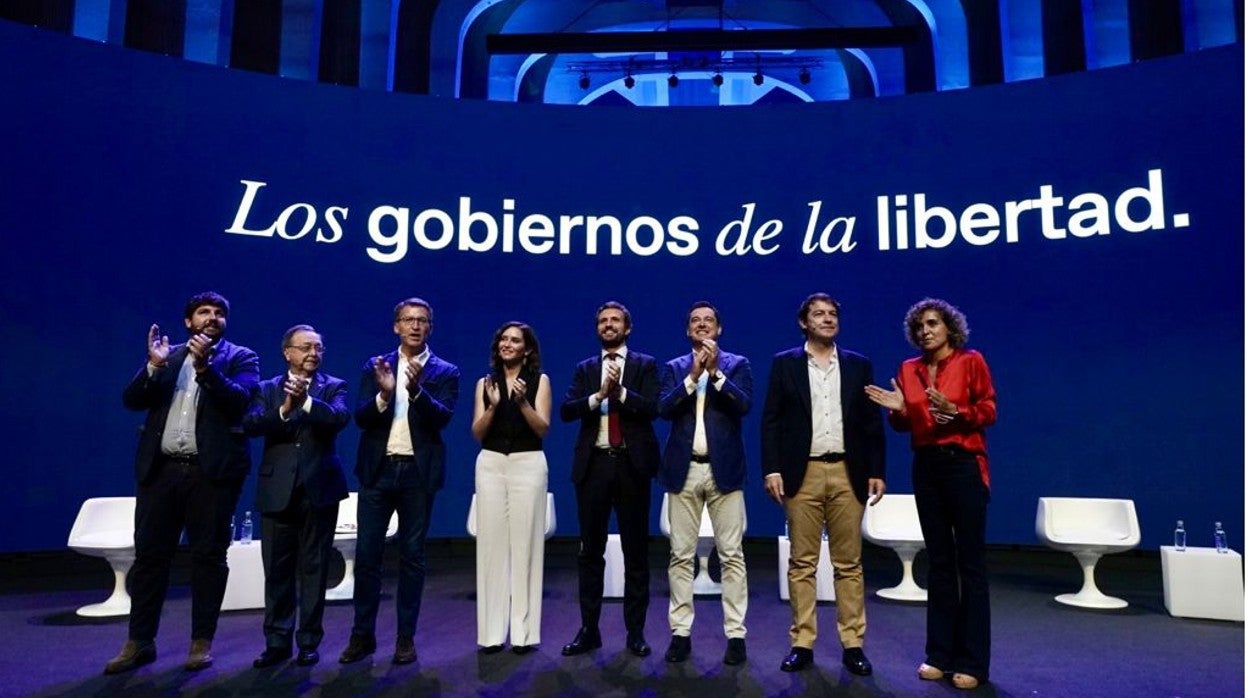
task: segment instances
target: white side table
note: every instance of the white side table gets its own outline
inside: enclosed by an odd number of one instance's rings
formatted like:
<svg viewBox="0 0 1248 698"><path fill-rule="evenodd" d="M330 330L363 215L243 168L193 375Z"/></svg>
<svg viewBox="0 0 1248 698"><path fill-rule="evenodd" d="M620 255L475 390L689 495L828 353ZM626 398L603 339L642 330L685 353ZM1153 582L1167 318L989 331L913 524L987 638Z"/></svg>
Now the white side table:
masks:
<svg viewBox="0 0 1248 698"><path fill-rule="evenodd" d="M822 540L819 560L816 573L816 601L835 601L835 595L833 574L827 540ZM788 580L788 568L790 556L791 543L788 537L778 535L778 569L780 598L787 602L790 598Z"/></svg>
<svg viewBox="0 0 1248 698"><path fill-rule="evenodd" d="M222 610L264 609L264 583L265 579L261 554L261 544L259 539L247 544L236 541L228 548L227 559L229 570L229 575L222 604Z"/></svg>
<svg viewBox="0 0 1248 698"><path fill-rule="evenodd" d="M1214 548L1190 547L1178 552L1173 546L1161 546L1161 557L1165 607L1172 616L1236 621L1243 622L1245 618L1242 556L1234 550L1219 554Z"/></svg>

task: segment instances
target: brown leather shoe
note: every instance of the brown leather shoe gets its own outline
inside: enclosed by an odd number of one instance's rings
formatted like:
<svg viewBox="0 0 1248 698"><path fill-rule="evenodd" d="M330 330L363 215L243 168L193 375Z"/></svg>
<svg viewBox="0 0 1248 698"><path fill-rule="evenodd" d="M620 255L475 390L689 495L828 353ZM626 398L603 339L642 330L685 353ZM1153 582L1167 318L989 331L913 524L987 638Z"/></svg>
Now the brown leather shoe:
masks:
<svg viewBox="0 0 1248 698"><path fill-rule="evenodd" d="M212 666L214 659L211 654L211 640L201 639L193 639L184 668L189 671L198 671Z"/></svg>
<svg viewBox="0 0 1248 698"><path fill-rule="evenodd" d="M399 665L409 664L415 661L417 657L412 637L397 638L393 659L393 663Z"/></svg>
<svg viewBox="0 0 1248 698"><path fill-rule="evenodd" d="M371 635L366 636L353 633L350 637L348 645L343 651L339 658L339 662L343 664L353 663L359 661L372 654L376 648L376 644L375 637Z"/></svg>
<svg viewBox="0 0 1248 698"><path fill-rule="evenodd" d="M122 673L156 661L157 656L156 649L154 642L138 642L128 639L119 653L107 663L103 673L107 675Z"/></svg>

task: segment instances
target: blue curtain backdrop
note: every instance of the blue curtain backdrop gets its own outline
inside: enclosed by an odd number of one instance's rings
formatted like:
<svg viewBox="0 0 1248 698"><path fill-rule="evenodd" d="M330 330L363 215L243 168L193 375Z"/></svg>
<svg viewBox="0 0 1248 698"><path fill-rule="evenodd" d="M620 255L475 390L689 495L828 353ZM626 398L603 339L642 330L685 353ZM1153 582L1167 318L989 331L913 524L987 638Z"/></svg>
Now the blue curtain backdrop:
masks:
<svg viewBox="0 0 1248 698"><path fill-rule="evenodd" d="M0 162L0 304L4 519L0 552L60 548L82 498L133 493L133 446L142 415L121 408L120 389L143 364L145 331L153 321L180 340L184 299L201 289L217 289L233 302L228 336L259 351L265 378L283 370L278 342L285 327L307 321L322 331L329 350L324 369L356 384L365 358L395 348L390 311L397 300L417 294L435 305L434 350L463 369L462 397L447 432L449 473L430 535L463 537L477 447L469 433L473 381L485 371L489 338L503 320L524 319L538 331L558 404L577 361L596 350L593 310L607 298L626 302L636 320L630 347L667 359L687 350L683 321L690 302L708 298L722 311L725 347L753 360L757 406L747 419L747 448L757 464L759 418L772 354L801 342L794 312L805 294L826 289L844 302L840 342L873 358L878 382L885 382L912 352L900 331L904 310L924 295L944 297L964 309L1000 392L1000 419L988 432L993 483L988 536L992 543L1033 544L1037 496L1123 496L1136 500L1147 549L1166 543L1177 517L1187 520L1191 544L1210 544L1214 518L1227 522L1233 546L1242 547L1244 382L1243 53L1239 45L1056 78L901 98L756 108L636 110L461 102L307 83L206 66L0 23L0 127L7 138ZM575 497L568 476L574 426L556 423L546 443L562 535L575 535ZM746 487L751 536L779 534L782 511L763 496L757 470ZM908 439L889 433L889 491L911 492ZM619 220L619 251L603 226L591 255L586 231L592 218ZM354 465L355 426L339 442L346 464ZM239 509L251 509L251 481Z"/></svg>

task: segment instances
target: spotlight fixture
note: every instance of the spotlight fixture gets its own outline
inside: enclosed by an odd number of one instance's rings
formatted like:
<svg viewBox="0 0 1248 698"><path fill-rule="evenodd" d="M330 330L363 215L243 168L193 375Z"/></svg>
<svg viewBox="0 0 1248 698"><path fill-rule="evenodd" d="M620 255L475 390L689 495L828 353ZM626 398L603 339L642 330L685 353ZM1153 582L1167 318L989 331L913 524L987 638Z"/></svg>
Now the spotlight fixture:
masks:
<svg viewBox="0 0 1248 698"><path fill-rule="evenodd" d="M623 83L626 89L632 89L635 85L635 79L631 74L624 77Z"/></svg>
<svg viewBox="0 0 1248 698"><path fill-rule="evenodd" d="M667 81L669 88L676 88L679 84L679 78L675 73L671 73Z"/></svg>
<svg viewBox="0 0 1248 698"><path fill-rule="evenodd" d="M582 73L581 77L579 78L578 83L579 87L583 90L587 90L590 85L590 80L587 73Z"/></svg>
<svg viewBox="0 0 1248 698"><path fill-rule="evenodd" d="M763 85L764 79L761 69L756 72L752 78L753 85L759 86Z"/></svg>
<svg viewBox="0 0 1248 698"><path fill-rule="evenodd" d="M711 83L716 87L720 87L724 84L724 79L722 73L716 72L711 78Z"/></svg>
<svg viewBox="0 0 1248 698"><path fill-rule="evenodd" d="M811 73L807 68L803 67L800 71L798 76L799 82L803 85L808 85L811 81Z"/></svg>

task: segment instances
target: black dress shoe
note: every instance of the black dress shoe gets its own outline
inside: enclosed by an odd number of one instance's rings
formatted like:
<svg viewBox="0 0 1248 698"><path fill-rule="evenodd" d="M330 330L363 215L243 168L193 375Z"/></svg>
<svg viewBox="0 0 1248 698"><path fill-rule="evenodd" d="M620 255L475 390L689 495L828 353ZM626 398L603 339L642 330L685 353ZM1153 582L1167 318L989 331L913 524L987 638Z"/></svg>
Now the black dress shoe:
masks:
<svg viewBox="0 0 1248 698"><path fill-rule="evenodd" d="M154 642L138 642L130 640L123 645L122 650L105 665L104 674L109 675L134 670L141 666L154 662L157 658L156 649Z"/></svg>
<svg viewBox="0 0 1248 698"><path fill-rule="evenodd" d="M850 672L860 676L867 676L871 675L873 671L872 666L861 648L846 648L843 652L843 656L842 660L843 664Z"/></svg>
<svg viewBox="0 0 1248 698"><path fill-rule="evenodd" d="M810 666L813 662L813 652L810 648L792 647L790 653L782 663L781 670L787 672L795 672L803 670Z"/></svg>
<svg viewBox="0 0 1248 698"><path fill-rule="evenodd" d="M686 636L673 635L668 648L664 656L665 660L670 663L679 663L687 660L691 652L691 641L690 637Z"/></svg>
<svg viewBox="0 0 1248 698"><path fill-rule="evenodd" d="M634 655L638 657L645 657L651 655L651 648L646 641L640 632L629 633L626 645L627 649Z"/></svg>
<svg viewBox="0 0 1248 698"><path fill-rule="evenodd" d="M376 649L376 642L373 636L358 635L353 633L350 638L348 646L344 649L339 658L339 662L345 664L356 662L372 654Z"/></svg>
<svg viewBox="0 0 1248 698"><path fill-rule="evenodd" d="M485 655L495 654L500 652L504 649L502 644L497 644L495 645L483 646L478 649L478 653Z"/></svg>
<svg viewBox="0 0 1248 698"><path fill-rule="evenodd" d="M288 647L267 647L253 662L253 667L258 669L270 667L286 661L292 656L292 650Z"/></svg>
<svg viewBox="0 0 1248 698"><path fill-rule="evenodd" d="M392 658L393 663L397 665L404 665L412 663L416 661L417 657L413 639L409 637L402 637L397 639L394 654Z"/></svg>
<svg viewBox="0 0 1248 698"><path fill-rule="evenodd" d="M300 649L296 658L295 663L299 666L311 666L317 664L320 658L319 652L315 649Z"/></svg>
<svg viewBox="0 0 1248 698"><path fill-rule="evenodd" d="M602 646L601 637L598 630L582 627L578 631L573 641L562 647L562 656L573 656L583 654Z"/></svg>
<svg viewBox="0 0 1248 698"><path fill-rule="evenodd" d="M511 649L512 652L517 655L526 655L536 650L538 646L536 645L513 645Z"/></svg>
<svg viewBox="0 0 1248 698"><path fill-rule="evenodd" d="M744 663L747 657L746 648L744 638L729 638L723 660L724 664L732 666L738 665Z"/></svg>

